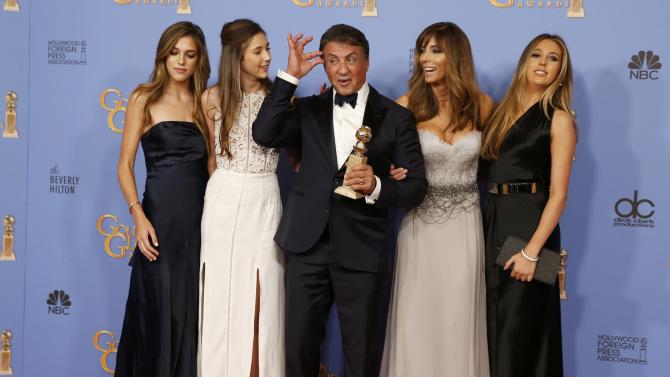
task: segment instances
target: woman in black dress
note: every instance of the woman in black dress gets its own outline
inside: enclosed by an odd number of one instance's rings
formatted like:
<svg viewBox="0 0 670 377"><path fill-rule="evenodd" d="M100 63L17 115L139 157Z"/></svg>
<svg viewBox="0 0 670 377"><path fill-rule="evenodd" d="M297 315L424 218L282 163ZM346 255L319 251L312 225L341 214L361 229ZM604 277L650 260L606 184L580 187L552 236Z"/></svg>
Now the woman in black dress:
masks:
<svg viewBox="0 0 670 377"><path fill-rule="evenodd" d="M483 134L480 173L488 183L489 195L484 216L486 254L487 320L491 377L563 377L560 311L558 284L552 286L532 280L541 249L560 250L559 219L566 206L569 179L576 143L576 128L571 114L572 70L567 47L559 36L544 34L533 39L524 50L507 93L494 113ZM510 258L503 268L494 264L501 244L510 234L528 241L526 247Z"/></svg>
<svg viewBox="0 0 670 377"><path fill-rule="evenodd" d="M137 247L131 261L132 269L124 322L117 357L115 376L170 377L195 377L197 370L198 286L200 242L200 226L205 188L208 177L207 167L206 122L202 114L200 100L210 74L210 69L204 35L199 27L189 22L179 22L168 27L161 36L157 49L154 69L149 82L141 85L134 91L128 105L118 167L119 183L136 225ZM140 141L144 152L147 174L143 201L139 203L134 173L135 156Z"/></svg>

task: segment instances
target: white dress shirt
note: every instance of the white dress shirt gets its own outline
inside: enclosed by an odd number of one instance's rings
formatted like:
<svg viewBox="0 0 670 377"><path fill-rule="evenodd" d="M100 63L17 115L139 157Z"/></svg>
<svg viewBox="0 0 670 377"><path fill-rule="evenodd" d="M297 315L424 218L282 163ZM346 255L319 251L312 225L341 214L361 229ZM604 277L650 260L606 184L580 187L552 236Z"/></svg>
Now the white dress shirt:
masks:
<svg viewBox="0 0 670 377"><path fill-rule="evenodd" d="M357 141L355 136L357 131L363 123L363 119L369 93L369 86L366 81L360 89L359 89L355 108L346 102L343 106L338 106L334 104L335 89L333 92L333 128L337 160L338 168L343 166ZM365 195L366 203L373 205L379 196L381 188L381 181L375 174L376 185L374 191L369 195ZM297 86L300 80L285 72L279 69L278 77L287 81Z"/></svg>

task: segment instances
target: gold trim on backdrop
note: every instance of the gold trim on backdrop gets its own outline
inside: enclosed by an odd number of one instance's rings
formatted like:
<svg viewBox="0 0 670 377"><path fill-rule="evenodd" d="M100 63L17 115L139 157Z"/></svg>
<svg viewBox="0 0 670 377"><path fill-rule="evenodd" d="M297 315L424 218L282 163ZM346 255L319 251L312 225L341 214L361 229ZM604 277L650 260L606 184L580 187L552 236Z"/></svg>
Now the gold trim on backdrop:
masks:
<svg viewBox="0 0 670 377"><path fill-rule="evenodd" d="M120 90L114 88L110 88L103 91L100 95L99 99L99 103L102 108L109 113L107 117L107 125L110 130L116 133L122 133L125 126L123 119L122 121L122 127L120 128L116 126L115 119L117 112L124 112L127 110L127 106L128 100L122 96L122 94ZM122 99L116 99L112 100L113 105L111 107L108 101L110 94Z"/></svg>
<svg viewBox="0 0 670 377"><path fill-rule="evenodd" d="M177 10L177 14L191 14L192 12L190 5L190 0L179 0L178 8Z"/></svg>
<svg viewBox="0 0 670 377"><path fill-rule="evenodd" d="M572 18L583 18L584 16L583 0L489 0L489 3L496 8L510 8L515 6L520 9L526 8L527 9L533 9L537 8L540 9L545 8L547 9L568 8L567 17Z"/></svg>
<svg viewBox="0 0 670 377"><path fill-rule="evenodd" d="M16 122L17 118L16 111L18 97L16 93L10 90L7 94L5 98L6 102L5 121L4 130L2 134L2 138L19 138L18 132L16 126Z"/></svg>
<svg viewBox="0 0 670 377"><path fill-rule="evenodd" d="M100 216L96 223L96 227L99 234L105 237L104 250L106 254L115 259L121 259L131 255L136 246L136 227L122 224L118 224L118 217L110 214L105 214ZM118 238L122 241L116 248L120 251L117 253L112 250L112 242ZM108 231L103 227L107 224L107 220L112 221L108 228L111 231Z"/></svg>
<svg viewBox="0 0 670 377"><path fill-rule="evenodd" d="M20 12L20 5L18 1L19 0L4 0L3 10L5 11L12 12Z"/></svg>
<svg viewBox="0 0 670 377"><path fill-rule="evenodd" d="M114 373L114 368L110 367L109 362L109 358L112 353L116 353L118 348L118 343L115 339L114 333L106 330L103 330L96 332L93 338L93 344L96 350L102 353L100 359L100 365L103 370L107 373L113 375ZM103 335L112 339L106 343L106 347L101 346L101 338Z"/></svg>
<svg viewBox="0 0 670 377"><path fill-rule="evenodd" d="M192 14L192 10L190 4L190 0L114 0L115 3L121 5L129 5L134 4L139 6L142 5L148 5L171 6L177 5L177 14Z"/></svg>
<svg viewBox="0 0 670 377"><path fill-rule="evenodd" d="M365 7L364 5L362 16L367 17L377 17L378 15L376 4L376 0L366 0L365 3Z"/></svg>
<svg viewBox="0 0 670 377"><path fill-rule="evenodd" d="M584 18L585 16L583 5L583 0L571 0L571 5L568 12L568 17L571 18Z"/></svg>
<svg viewBox="0 0 670 377"><path fill-rule="evenodd" d="M3 226L3 236L2 249L0 252L0 261L15 261L16 259L14 247L14 229L15 219L12 215L8 215L4 217Z"/></svg>
<svg viewBox="0 0 670 377"><path fill-rule="evenodd" d="M11 352L12 354L11 346L11 342L13 335L10 330L3 330L0 336L1 343L0 350L0 375L4 376L9 375L13 375L13 370L11 364Z"/></svg>

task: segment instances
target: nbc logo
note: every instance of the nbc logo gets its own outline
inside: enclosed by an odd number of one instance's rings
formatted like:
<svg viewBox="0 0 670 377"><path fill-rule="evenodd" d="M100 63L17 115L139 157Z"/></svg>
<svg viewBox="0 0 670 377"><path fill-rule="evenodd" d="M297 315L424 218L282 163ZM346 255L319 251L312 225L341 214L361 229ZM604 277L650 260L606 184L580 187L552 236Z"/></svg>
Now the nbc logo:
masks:
<svg viewBox="0 0 670 377"><path fill-rule="evenodd" d="M652 50L644 51L640 50L637 54L632 56L631 61L627 64L630 71L629 79L644 80L650 79L656 81L659 77L659 71L662 67L662 63L660 61L660 56L655 54Z"/></svg>
<svg viewBox="0 0 670 377"><path fill-rule="evenodd" d="M48 307L48 313L58 315L69 315L69 311L72 304L69 295L65 291L61 290L54 290L53 292L49 293L47 301Z"/></svg>

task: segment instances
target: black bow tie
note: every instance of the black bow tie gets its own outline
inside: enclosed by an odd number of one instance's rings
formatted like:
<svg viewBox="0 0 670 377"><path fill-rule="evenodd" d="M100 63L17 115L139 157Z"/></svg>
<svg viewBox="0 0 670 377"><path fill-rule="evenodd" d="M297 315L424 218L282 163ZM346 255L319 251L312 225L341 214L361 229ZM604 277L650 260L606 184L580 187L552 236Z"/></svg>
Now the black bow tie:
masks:
<svg viewBox="0 0 670 377"><path fill-rule="evenodd" d="M350 95L346 96L343 96L337 93L335 95L334 101L335 105L342 107L345 104L343 103L347 103L353 108L357 107L356 106L357 99L358 93L354 93Z"/></svg>

